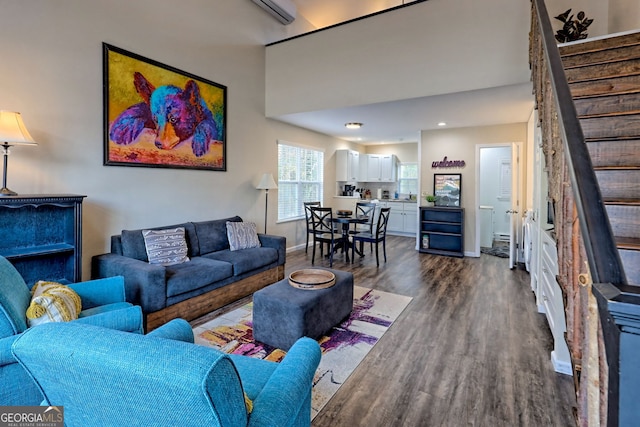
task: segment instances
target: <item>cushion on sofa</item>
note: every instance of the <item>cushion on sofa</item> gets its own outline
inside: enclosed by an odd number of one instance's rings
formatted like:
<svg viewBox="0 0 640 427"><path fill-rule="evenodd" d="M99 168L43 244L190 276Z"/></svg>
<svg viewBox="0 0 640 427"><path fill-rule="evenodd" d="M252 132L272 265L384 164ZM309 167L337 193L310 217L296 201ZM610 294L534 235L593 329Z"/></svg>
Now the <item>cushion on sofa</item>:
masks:
<svg viewBox="0 0 640 427"><path fill-rule="evenodd" d="M208 254L201 256L204 258L223 261L227 262L233 265L233 275L237 276L268 265L278 261L278 252L275 248L262 247L258 247L234 251L230 251L229 249Z"/></svg>
<svg viewBox="0 0 640 427"><path fill-rule="evenodd" d="M149 261L146 250L144 239L141 228L136 230L122 230L121 234L122 252L123 256L136 259L147 262ZM146 228L145 230L156 230L173 229L181 227L185 228L185 233L188 249L187 255L190 257L199 256L199 247L197 235L193 224L189 222L187 223L179 224L168 226Z"/></svg>
<svg viewBox="0 0 640 427"><path fill-rule="evenodd" d="M226 224L228 241L229 241L230 250L234 251L262 246L261 245L256 230L256 224L252 222L227 222Z"/></svg>
<svg viewBox="0 0 640 427"><path fill-rule="evenodd" d="M234 217L200 222L194 222L195 231L198 237L200 255L227 249L230 247L228 241L226 223L229 222L241 222L242 218L238 216Z"/></svg>
<svg viewBox="0 0 640 427"><path fill-rule="evenodd" d="M230 263L218 260L200 257L192 258L190 262L168 266L166 268L167 285L166 292L168 297L174 296L197 289L232 276L233 274L233 267Z"/></svg>
<svg viewBox="0 0 640 427"><path fill-rule="evenodd" d="M69 287L56 282L38 281L32 288L33 297L29 306L26 312L26 316L30 327L40 324L51 322L64 322L77 319L82 307L79 295Z"/></svg>
<svg viewBox="0 0 640 427"><path fill-rule="evenodd" d="M190 260L187 255L188 249L185 237L185 231L183 227L179 227L174 229L152 230L143 230L142 232L145 242L146 251L150 264L169 265L179 264Z"/></svg>

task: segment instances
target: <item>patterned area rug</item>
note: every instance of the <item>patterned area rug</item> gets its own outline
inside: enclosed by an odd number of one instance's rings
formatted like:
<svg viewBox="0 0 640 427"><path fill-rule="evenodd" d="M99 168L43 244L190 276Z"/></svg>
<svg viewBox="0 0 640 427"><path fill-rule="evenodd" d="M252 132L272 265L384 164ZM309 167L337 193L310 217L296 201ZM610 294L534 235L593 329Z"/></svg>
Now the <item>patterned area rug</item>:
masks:
<svg viewBox="0 0 640 427"><path fill-rule="evenodd" d="M316 416L412 300L413 298L354 286L354 307L350 317L341 324L335 327L324 337L319 340L322 350L322 358L314 379L312 399L312 418ZM287 354L282 350L254 341L252 331L252 302L194 328L195 343L202 345L209 346L230 354L240 354L278 362Z"/></svg>

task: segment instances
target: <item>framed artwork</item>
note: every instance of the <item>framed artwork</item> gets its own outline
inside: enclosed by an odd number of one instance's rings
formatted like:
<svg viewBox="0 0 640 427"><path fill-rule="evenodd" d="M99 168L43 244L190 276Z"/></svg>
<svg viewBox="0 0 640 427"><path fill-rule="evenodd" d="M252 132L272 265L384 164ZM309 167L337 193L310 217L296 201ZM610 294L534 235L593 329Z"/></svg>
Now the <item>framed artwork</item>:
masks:
<svg viewBox="0 0 640 427"><path fill-rule="evenodd" d="M435 206L443 206L460 207L461 197L461 174L434 174L434 196L436 197Z"/></svg>
<svg viewBox="0 0 640 427"><path fill-rule="evenodd" d="M227 87L116 47L103 42L104 149L104 165L198 169L218 171L226 171L226 125Z"/></svg>

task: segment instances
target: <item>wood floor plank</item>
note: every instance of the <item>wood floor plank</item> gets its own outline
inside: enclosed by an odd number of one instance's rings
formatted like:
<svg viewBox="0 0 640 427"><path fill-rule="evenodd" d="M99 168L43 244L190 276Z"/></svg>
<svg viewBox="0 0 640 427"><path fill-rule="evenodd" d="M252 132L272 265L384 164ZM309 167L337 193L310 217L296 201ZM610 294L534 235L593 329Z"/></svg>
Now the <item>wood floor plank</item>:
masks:
<svg viewBox="0 0 640 427"><path fill-rule="evenodd" d="M356 285L413 297L411 303L314 420L312 426L385 426L574 426L575 395L572 377L554 373L550 358L554 343L544 315L537 312L534 296L530 289L528 273L521 269L509 270L508 260L484 254L479 258L456 258L417 253L414 239L389 235L387 248L388 261L376 268L375 257L369 254L350 265L339 255L334 260L333 268L353 272ZM288 253L285 274L311 265L311 256L302 250ZM316 258L316 266L328 266L328 260Z"/></svg>

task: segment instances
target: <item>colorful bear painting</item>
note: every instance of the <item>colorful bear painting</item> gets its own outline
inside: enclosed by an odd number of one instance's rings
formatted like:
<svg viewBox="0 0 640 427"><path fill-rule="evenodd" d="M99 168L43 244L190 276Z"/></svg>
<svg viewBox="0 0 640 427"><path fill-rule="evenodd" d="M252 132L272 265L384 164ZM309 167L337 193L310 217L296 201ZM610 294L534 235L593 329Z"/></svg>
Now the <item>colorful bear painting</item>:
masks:
<svg viewBox="0 0 640 427"><path fill-rule="evenodd" d="M225 159L225 132L226 88L216 84L156 62L105 44L105 164L189 168L217 170L226 170Z"/></svg>

